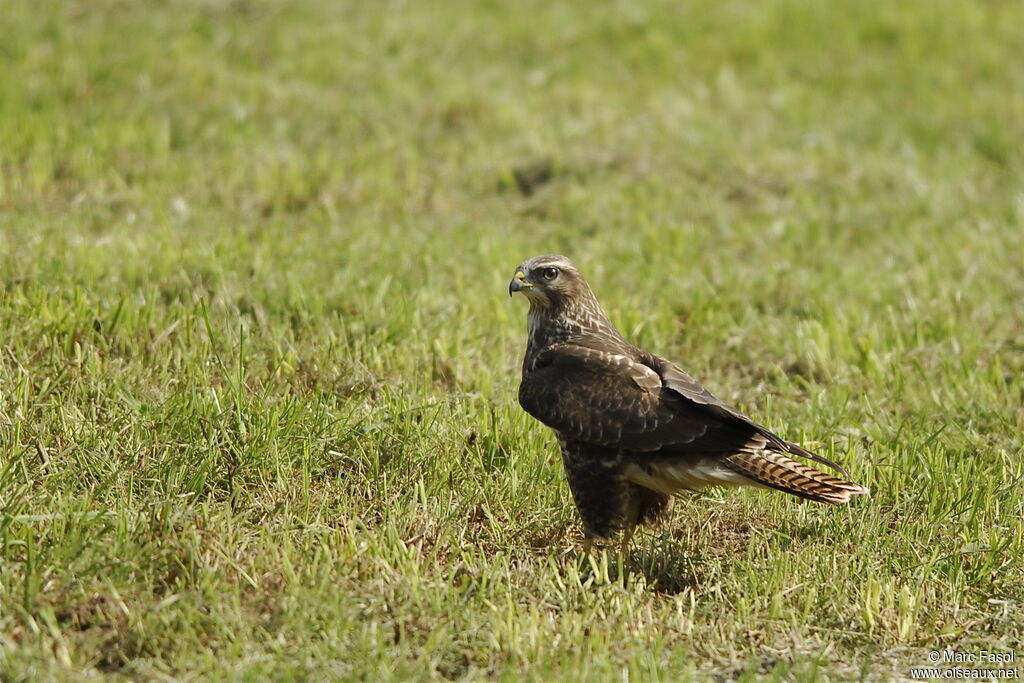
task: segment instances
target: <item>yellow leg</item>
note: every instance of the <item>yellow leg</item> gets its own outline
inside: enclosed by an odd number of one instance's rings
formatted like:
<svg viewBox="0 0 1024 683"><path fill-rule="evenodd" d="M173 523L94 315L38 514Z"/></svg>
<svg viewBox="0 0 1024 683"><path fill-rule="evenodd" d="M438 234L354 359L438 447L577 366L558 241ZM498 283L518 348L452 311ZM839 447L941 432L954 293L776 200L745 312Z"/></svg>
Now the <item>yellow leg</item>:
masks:
<svg viewBox="0 0 1024 683"><path fill-rule="evenodd" d="M634 532L641 518L646 499L642 492L646 490L639 487L633 487L625 517L626 517L621 540L620 550L624 559L627 556L631 540Z"/></svg>
<svg viewBox="0 0 1024 683"><path fill-rule="evenodd" d="M584 543L583 549L584 555L589 555L591 550L593 546L593 539L590 537L586 537Z"/></svg>
<svg viewBox="0 0 1024 683"><path fill-rule="evenodd" d="M628 553L629 548L632 536L635 529L635 525L630 525L623 533L621 541L620 551L624 558Z"/></svg>

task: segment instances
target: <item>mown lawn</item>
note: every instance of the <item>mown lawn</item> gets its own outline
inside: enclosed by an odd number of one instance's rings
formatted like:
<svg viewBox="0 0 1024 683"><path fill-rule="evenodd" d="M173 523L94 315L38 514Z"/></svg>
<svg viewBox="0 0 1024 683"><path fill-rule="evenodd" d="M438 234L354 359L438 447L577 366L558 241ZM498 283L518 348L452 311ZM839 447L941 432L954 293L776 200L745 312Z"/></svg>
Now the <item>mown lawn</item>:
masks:
<svg viewBox="0 0 1024 683"><path fill-rule="evenodd" d="M987 1L835 2L441 2L12 0L0 20L0 679L469 680L831 680L903 678L933 650L1016 652L1018 677L1024 675L1024 147L1024 3ZM684 498L669 523L637 535L631 555L580 556L581 536L552 436L515 404L527 307L505 293L517 263L544 252L564 252L578 263L618 325L634 342L677 361L720 396L785 435L844 463L873 494L838 510L763 491L714 490Z"/></svg>

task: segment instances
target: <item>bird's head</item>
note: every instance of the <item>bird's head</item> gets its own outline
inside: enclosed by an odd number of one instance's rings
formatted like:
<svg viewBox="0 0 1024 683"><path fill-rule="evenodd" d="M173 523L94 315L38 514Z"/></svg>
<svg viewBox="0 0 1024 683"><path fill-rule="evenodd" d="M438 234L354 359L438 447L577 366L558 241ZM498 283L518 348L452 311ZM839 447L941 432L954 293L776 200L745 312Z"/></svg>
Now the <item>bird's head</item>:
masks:
<svg viewBox="0 0 1024 683"><path fill-rule="evenodd" d="M626 344L605 314L584 277L568 258L558 255L544 255L529 259L518 267L509 286L509 293L522 292L530 302L530 310L527 319L529 338L528 349L542 349L551 344L561 342L570 338L590 335L603 338L606 342ZM530 364L531 354L529 350L525 363Z"/></svg>
<svg viewBox="0 0 1024 683"><path fill-rule="evenodd" d="M509 285L509 296L516 292L522 292L534 307L551 308L558 308L564 303L592 296L590 289L585 280L573 263L566 257L559 255L544 255L534 257L526 261L517 268L514 276Z"/></svg>

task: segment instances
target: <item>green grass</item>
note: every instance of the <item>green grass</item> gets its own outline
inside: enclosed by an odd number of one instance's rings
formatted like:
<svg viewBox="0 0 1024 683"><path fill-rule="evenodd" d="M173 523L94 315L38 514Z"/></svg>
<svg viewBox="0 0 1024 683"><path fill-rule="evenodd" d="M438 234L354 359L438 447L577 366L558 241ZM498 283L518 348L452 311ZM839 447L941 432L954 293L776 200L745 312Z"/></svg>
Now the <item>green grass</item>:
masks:
<svg viewBox="0 0 1024 683"><path fill-rule="evenodd" d="M0 678L504 680L860 679L904 676L934 649L1024 651L1024 464L1024 69L1024 5L1013 2L853 2L451 3L221 2L14 2L0 28ZM711 491L684 499L668 523L637 536L631 556L580 556L580 533L552 436L515 404L526 304L504 294L517 263L543 252L564 252L578 262L618 326L635 342L678 362L723 397L783 434L845 463L873 495L836 510L764 491ZM516 187L515 169L548 162L553 176L527 196Z"/></svg>

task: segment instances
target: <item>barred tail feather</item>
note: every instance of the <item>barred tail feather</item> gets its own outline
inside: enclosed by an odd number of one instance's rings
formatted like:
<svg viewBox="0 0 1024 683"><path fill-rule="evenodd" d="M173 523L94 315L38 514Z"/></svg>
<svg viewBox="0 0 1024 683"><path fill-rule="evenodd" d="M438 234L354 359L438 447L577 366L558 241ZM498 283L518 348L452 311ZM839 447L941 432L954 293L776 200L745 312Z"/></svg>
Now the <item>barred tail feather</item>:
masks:
<svg viewBox="0 0 1024 683"><path fill-rule="evenodd" d="M848 503L853 495L867 494L870 490L855 483L826 474L775 451L759 449L755 451L745 451L725 457L722 461L724 465L761 485L777 489L801 497L819 502L838 504Z"/></svg>

